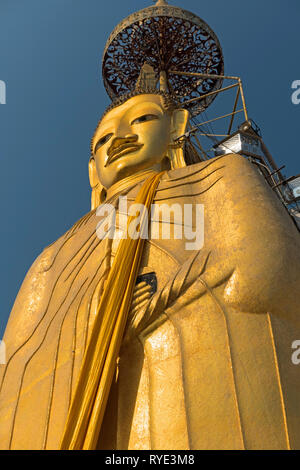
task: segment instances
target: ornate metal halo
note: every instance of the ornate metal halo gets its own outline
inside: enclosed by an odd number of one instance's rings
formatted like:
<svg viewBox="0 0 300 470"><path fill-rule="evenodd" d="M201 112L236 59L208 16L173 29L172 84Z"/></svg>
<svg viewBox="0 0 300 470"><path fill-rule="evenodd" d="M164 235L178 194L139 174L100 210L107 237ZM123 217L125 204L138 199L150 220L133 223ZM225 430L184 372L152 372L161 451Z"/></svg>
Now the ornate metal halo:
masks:
<svg viewBox="0 0 300 470"><path fill-rule="evenodd" d="M204 21L192 13L177 7L171 6L160 0L157 5L146 8L127 17L115 28L109 37L104 50L102 64L102 71L105 88L112 99L116 96L134 89L137 80L142 66L146 62L153 67L158 77L161 70L166 72L170 91L176 100L183 104L193 115L197 115L209 106L214 99L216 95L211 95L201 100L184 105L184 101L202 96L222 87L222 79L215 79L194 77L174 74L173 71L186 72L193 72L218 75L224 75L224 66L222 50L216 35Z"/></svg>

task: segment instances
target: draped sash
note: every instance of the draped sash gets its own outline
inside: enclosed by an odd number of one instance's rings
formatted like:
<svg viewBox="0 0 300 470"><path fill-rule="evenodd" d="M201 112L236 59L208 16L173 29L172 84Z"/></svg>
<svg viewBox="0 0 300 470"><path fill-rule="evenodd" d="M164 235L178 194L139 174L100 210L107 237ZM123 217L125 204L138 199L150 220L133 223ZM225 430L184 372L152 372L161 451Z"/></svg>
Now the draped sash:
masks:
<svg viewBox="0 0 300 470"><path fill-rule="evenodd" d="M95 450L102 422L120 348L131 304L133 291L135 285L143 250L144 238L139 237L135 239L128 236L121 240L101 298L88 345L83 360L75 393L69 411L61 444L61 449L76 450ZM137 196L135 202L144 206L140 221L140 233L142 233L148 221L148 214L162 173L152 175L146 179ZM129 227L135 216L128 217L127 232Z"/></svg>

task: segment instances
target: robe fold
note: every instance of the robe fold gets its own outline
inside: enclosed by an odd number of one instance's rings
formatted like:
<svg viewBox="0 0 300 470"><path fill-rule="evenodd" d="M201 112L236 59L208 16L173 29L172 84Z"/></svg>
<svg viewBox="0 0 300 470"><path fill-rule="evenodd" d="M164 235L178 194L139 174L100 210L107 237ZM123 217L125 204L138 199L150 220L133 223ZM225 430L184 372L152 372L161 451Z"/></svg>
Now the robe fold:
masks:
<svg viewBox="0 0 300 470"><path fill-rule="evenodd" d="M160 228L168 220L152 220L149 238L145 242L140 274L154 272L157 279L157 290L148 302L129 322L121 349L116 373L99 439L99 449L300 449L300 369L292 361L292 343L300 337L300 310L297 296L300 286L300 236L286 210L255 167L240 155L226 155L209 161L165 173L159 184L154 200L156 206L179 204L184 211L184 204L204 204L204 246L199 250L186 250L187 238L170 240L150 237L156 223ZM3 339L6 345L7 363L0 366L0 449L58 449L82 360L107 275L111 267L119 241L108 238L99 239L96 232L99 221L95 210L82 218L64 235L43 251L29 270L14 304ZM117 195L109 202L117 209L116 228L124 230L124 214L119 213ZM133 202L141 186L142 182L125 189L129 204Z"/></svg>

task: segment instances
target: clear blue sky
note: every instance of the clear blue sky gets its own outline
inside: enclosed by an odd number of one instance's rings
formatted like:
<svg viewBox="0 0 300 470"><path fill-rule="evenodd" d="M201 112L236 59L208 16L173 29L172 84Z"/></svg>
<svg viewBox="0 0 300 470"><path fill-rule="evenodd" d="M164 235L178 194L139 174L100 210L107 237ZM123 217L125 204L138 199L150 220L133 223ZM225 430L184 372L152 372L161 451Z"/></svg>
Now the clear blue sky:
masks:
<svg viewBox="0 0 300 470"><path fill-rule="evenodd" d="M118 22L129 14L150 5L151 0L110 0L0 0L0 79L7 83L7 103L0 106L0 132L1 192L0 339L16 295L27 271L34 260L44 248L62 234L90 208L90 193L87 168L90 139L100 115L109 102L101 80L101 56L107 37ZM287 166L285 173L289 175L300 173L299 150L299 133L300 105L296 106L291 103L291 82L300 80L299 35L300 0L225 0L204 1L196 0L178 0L170 2L193 12L204 19L216 32L222 45L225 58L225 70L227 74L242 76L250 115L262 128L264 139L278 164Z"/></svg>

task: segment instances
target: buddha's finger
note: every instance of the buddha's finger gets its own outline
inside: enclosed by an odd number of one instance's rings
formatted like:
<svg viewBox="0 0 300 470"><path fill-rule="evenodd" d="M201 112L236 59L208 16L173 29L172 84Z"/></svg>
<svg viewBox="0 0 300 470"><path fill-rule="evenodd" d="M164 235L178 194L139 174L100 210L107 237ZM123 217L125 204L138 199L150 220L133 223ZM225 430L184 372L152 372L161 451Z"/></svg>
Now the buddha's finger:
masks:
<svg viewBox="0 0 300 470"><path fill-rule="evenodd" d="M133 298L135 298L140 295L144 294L146 292L151 292L152 290L151 286L147 285L139 289L136 289L133 294Z"/></svg>
<svg viewBox="0 0 300 470"><path fill-rule="evenodd" d="M145 300L149 300L151 297L151 292L145 292L144 294L137 297L138 298L133 299L132 303L132 307L136 307L135 306L140 304Z"/></svg>
<svg viewBox="0 0 300 470"><path fill-rule="evenodd" d="M146 288L138 292L133 294L132 300L137 300L142 296L145 294L148 294L150 297L152 294L152 290L150 289L146 289Z"/></svg>
<svg viewBox="0 0 300 470"><path fill-rule="evenodd" d="M136 289L147 286L148 285L150 285L144 281L141 281L143 282L139 282L138 285L137 283L135 287Z"/></svg>
<svg viewBox="0 0 300 470"><path fill-rule="evenodd" d="M148 286L148 285L150 285L145 282L142 282L138 284L134 287L134 290L135 292Z"/></svg>
<svg viewBox="0 0 300 470"><path fill-rule="evenodd" d="M135 315L148 303L149 299L147 299L142 302L138 304L131 310L131 314L130 315L132 319L131 322L131 324L134 324L136 319L135 320Z"/></svg>

